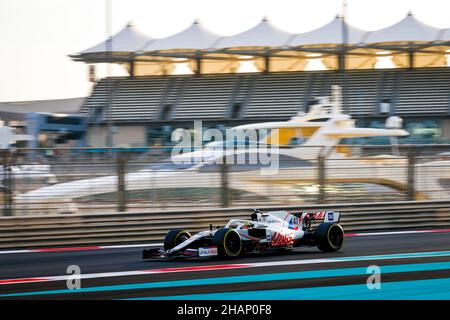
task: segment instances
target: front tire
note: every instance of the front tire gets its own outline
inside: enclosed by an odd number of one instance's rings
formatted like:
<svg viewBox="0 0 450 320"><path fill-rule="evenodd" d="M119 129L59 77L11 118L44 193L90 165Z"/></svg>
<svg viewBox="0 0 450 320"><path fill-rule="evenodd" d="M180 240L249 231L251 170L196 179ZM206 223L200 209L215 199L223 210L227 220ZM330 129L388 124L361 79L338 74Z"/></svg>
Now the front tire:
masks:
<svg viewBox="0 0 450 320"><path fill-rule="evenodd" d="M190 233L184 230L183 230L173 229L175 230L171 230L166 234L164 242L164 248L165 250L169 250L175 247L181 243L185 241L191 237Z"/></svg>
<svg viewBox="0 0 450 320"><path fill-rule="evenodd" d="M219 256L223 258L233 258L237 257L241 254L242 250L242 240L238 232L234 229L226 228L222 228L217 231L214 235L213 242L217 247Z"/></svg>
<svg viewBox="0 0 450 320"><path fill-rule="evenodd" d="M324 252L333 252L339 250L342 246L344 239L344 233L343 229L338 223L323 223L318 226L315 232L315 240L319 249Z"/></svg>

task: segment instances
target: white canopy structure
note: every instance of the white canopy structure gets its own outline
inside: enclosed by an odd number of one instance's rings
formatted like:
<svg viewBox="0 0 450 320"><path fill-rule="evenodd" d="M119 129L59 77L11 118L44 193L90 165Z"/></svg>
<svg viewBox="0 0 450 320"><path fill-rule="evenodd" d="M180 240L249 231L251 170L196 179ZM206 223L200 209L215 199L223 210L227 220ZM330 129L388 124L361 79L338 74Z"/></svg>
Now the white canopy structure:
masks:
<svg viewBox="0 0 450 320"><path fill-rule="evenodd" d="M286 45L293 46L327 45L335 45L342 44L344 41L343 21L341 17L337 16L332 21L320 28L308 32L295 35ZM347 32L347 37L346 44L358 44L363 40L363 36L368 32L352 26L345 22L344 21Z"/></svg>
<svg viewBox="0 0 450 320"><path fill-rule="evenodd" d="M368 32L363 42L367 44L401 42L433 42L438 40L442 30L426 24L415 18L410 11L406 17L397 23L386 28L372 32Z"/></svg>
<svg viewBox="0 0 450 320"><path fill-rule="evenodd" d="M186 63L197 73L221 73L238 72L240 64L252 60L258 71L290 71L309 70L313 62L320 62L328 69L360 69L373 68L380 59L391 59L397 67L413 67L444 66L449 63L450 29L440 29L421 22L410 13L399 22L384 29L368 32L347 24L339 15L324 26L305 33L293 34L274 26L266 17L255 26L243 32L225 37L206 29L198 20L182 31L161 39L154 39L144 34L131 24L110 38L112 51L107 56L108 40L71 56L73 60L89 63L109 62L122 64L127 68L132 76L139 75L166 74L172 72L178 63Z"/></svg>
<svg viewBox="0 0 450 320"><path fill-rule="evenodd" d="M144 48L141 51L149 52L167 50L175 50L177 51L186 49L191 50L199 50L208 49L214 47L216 43L222 36L215 33L204 28L197 19L191 26L182 31L171 36L154 41Z"/></svg>
<svg viewBox="0 0 450 320"><path fill-rule="evenodd" d="M216 54L214 58L207 56L209 49L214 47L219 40L223 37L203 27L203 26L197 19L191 26L180 32L168 37L156 40L142 50L141 55L154 55L162 57L172 57L171 64L184 63L188 63L190 68L198 73L218 73L229 72L230 69L237 69L239 63L230 59L229 55L224 55Z"/></svg>
<svg viewBox="0 0 450 320"><path fill-rule="evenodd" d="M75 54L69 56L76 61L84 61L88 63L99 63L110 62L120 64L131 74L136 75L159 74L164 74L166 70L172 71L174 69L162 59L157 57L143 59L146 61L137 61L134 56L135 53L141 50L150 43L156 40L142 32L130 21L123 29L108 39L92 47ZM110 45L111 51L107 51Z"/></svg>
<svg viewBox="0 0 450 320"><path fill-rule="evenodd" d="M150 43L154 39L146 35L140 31L130 22L121 30L117 33L111 37L111 43L112 51L115 52L129 53L134 52L140 50ZM106 40L92 47L82 51L77 55L85 55L90 54L105 53L108 49L108 40Z"/></svg>
<svg viewBox="0 0 450 320"><path fill-rule="evenodd" d="M441 41L450 41L450 28L446 29L443 29L439 39Z"/></svg>
<svg viewBox="0 0 450 320"><path fill-rule="evenodd" d="M216 50L224 50L224 52L234 53L236 57L242 61L248 60L248 55L253 56L255 67L260 71L269 71L269 58L270 60L270 70L275 71L286 70L295 63L295 59L289 59L276 57L268 50L281 47L294 35L275 26L274 26L265 16L259 24L243 32L231 36L225 37L218 42L215 47Z"/></svg>
<svg viewBox="0 0 450 320"><path fill-rule="evenodd" d="M222 48L226 49L233 48L271 48L284 46L289 39L294 35L273 25L266 17L261 22L255 26L241 33L223 38L215 45L216 49Z"/></svg>

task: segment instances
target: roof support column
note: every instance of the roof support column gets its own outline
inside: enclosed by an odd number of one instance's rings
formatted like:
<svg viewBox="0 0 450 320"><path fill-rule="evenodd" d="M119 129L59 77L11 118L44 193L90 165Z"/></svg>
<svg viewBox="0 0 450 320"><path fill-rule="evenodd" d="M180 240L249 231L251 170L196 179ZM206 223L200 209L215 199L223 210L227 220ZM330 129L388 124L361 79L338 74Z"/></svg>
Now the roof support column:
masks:
<svg viewBox="0 0 450 320"><path fill-rule="evenodd" d="M198 76L202 75L201 74L202 69L201 71L202 64L201 63L201 58L197 57L199 58L195 58L196 62L196 67L195 74Z"/></svg>
<svg viewBox="0 0 450 320"><path fill-rule="evenodd" d="M409 55L409 69L413 69L414 67L414 50L412 49L410 49L408 53Z"/></svg>
<svg viewBox="0 0 450 320"><path fill-rule="evenodd" d="M162 75L168 75L168 71L167 68L166 63L163 63L161 66L161 71Z"/></svg>
<svg viewBox="0 0 450 320"><path fill-rule="evenodd" d="M264 73L269 73L270 71L270 57L269 55L265 55L264 58Z"/></svg>
<svg viewBox="0 0 450 320"><path fill-rule="evenodd" d="M339 71L343 72L346 68L346 56L345 52L341 52L337 54L338 62L338 67Z"/></svg>
<svg viewBox="0 0 450 320"><path fill-rule="evenodd" d="M135 61L133 58L130 62L129 71L130 69L129 73L131 78L134 78L135 76Z"/></svg>
<svg viewBox="0 0 450 320"><path fill-rule="evenodd" d="M344 50L338 54L338 61L339 69L338 71L340 75L342 95L342 99L343 109L344 112L348 112L348 89L348 77L346 69L346 53Z"/></svg>

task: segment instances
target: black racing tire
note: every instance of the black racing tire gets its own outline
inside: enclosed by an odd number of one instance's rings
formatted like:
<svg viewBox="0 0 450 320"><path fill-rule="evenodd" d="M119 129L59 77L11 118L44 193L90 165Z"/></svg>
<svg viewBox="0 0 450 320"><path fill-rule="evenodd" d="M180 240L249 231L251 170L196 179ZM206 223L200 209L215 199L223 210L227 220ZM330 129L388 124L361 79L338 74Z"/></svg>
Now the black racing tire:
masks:
<svg viewBox="0 0 450 320"><path fill-rule="evenodd" d="M241 238L238 232L234 229L227 228L223 228L216 231L213 238L213 242L217 247L219 256L223 258L234 258L239 256L242 252L243 247Z"/></svg>
<svg viewBox="0 0 450 320"><path fill-rule="evenodd" d="M184 230L174 229L175 230L170 230L166 235L164 241L164 248L165 250L169 250L173 248L191 237L190 233Z"/></svg>
<svg viewBox="0 0 450 320"><path fill-rule="evenodd" d="M341 225L331 222L321 223L317 228L314 234L315 241L320 251L327 252L333 252L338 250L342 247L344 239L344 231Z"/></svg>

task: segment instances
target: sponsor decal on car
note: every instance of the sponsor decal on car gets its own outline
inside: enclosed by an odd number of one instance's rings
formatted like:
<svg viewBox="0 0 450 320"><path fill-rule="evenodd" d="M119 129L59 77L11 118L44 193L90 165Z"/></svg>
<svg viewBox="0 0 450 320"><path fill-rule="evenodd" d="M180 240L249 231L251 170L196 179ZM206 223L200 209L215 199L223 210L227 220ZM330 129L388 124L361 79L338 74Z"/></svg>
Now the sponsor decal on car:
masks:
<svg viewBox="0 0 450 320"><path fill-rule="evenodd" d="M327 213L328 217L328 221L333 221L334 219L334 212L332 211L328 212Z"/></svg>
<svg viewBox="0 0 450 320"><path fill-rule="evenodd" d="M300 221L301 220L297 217L293 216L289 221L288 226L289 229L298 230Z"/></svg>
<svg viewBox="0 0 450 320"><path fill-rule="evenodd" d="M303 219L307 219L309 218L317 220L323 220L325 217L326 212L324 211L318 211L314 212L310 212L312 213L304 212L302 214L302 218L299 220L302 221Z"/></svg>
<svg viewBox="0 0 450 320"><path fill-rule="evenodd" d="M316 212L314 215L314 219L319 220L320 220L324 219L325 213L325 211L318 211L320 212Z"/></svg>
<svg viewBox="0 0 450 320"><path fill-rule="evenodd" d="M272 233L270 229L266 230L266 238L267 242L271 242L272 238Z"/></svg>
<svg viewBox="0 0 450 320"><path fill-rule="evenodd" d="M218 252L217 247L213 246L215 247L202 247L198 248L198 253L199 257L204 257L217 256L218 254Z"/></svg>
<svg viewBox="0 0 450 320"><path fill-rule="evenodd" d="M279 232L275 232L273 236L272 237L271 245L272 247L287 246L292 246L293 244L293 239L291 236L283 234Z"/></svg>

